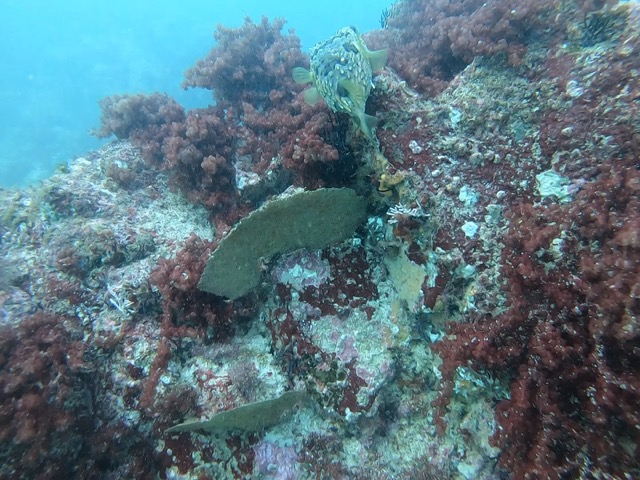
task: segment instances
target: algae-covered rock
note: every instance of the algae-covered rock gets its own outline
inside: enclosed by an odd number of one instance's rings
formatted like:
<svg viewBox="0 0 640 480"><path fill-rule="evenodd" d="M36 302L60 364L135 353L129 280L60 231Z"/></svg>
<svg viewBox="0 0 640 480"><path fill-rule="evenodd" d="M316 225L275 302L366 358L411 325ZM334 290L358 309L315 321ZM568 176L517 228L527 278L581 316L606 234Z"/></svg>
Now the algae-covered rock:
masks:
<svg viewBox="0 0 640 480"><path fill-rule="evenodd" d="M285 414L291 412L296 407L309 404L310 400L306 392L296 391L288 391L277 398L249 404L226 411L217 414L209 420L201 421L190 421L179 424L167 429L165 433L176 433L188 431L225 432L257 432L279 423Z"/></svg>
<svg viewBox="0 0 640 480"><path fill-rule="evenodd" d="M279 196L267 202L261 207L240 221L220 243L209 259L198 286L202 290L232 299L236 299L247 293L259 283L261 274L261 265L275 255L292 251L304 247L311 249L319 249L331 243L343 240L351 236L357 227L366 217L365 201L350 189L321 189L313 191L297 191Z"/></svg>

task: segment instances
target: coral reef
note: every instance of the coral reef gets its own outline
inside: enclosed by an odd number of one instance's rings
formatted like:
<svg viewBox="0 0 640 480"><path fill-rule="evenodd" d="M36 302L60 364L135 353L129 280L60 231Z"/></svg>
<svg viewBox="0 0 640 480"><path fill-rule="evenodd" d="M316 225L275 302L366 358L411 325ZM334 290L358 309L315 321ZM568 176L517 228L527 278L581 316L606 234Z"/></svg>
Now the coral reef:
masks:
<svg viewBox="0 0 640 480"><path fill-rule="evenodd" d="M90 378L90 366L84 361L83 356L86 345L82 342L82 331L77 318L66 318L40 312L22 320L17 330L5 325L0 332L0 393L0 445L1 459L0 476L22 475L34 478L38 475L61 478L69 475L84 462L81 454L90 447L89 441L95 430L90 393L94 387Z"/></svg>
<svg viewBox="0 0 640 480"><path fill-rule="evenodd" d="M640 159L640 9L637 4L564 0L559 2L397 1L388 13L384 30L367 33L370 48L390 47L390 66L376 76L366 110L380 118L376 146L364 143L345 118L320 105L307 106L289 71L307 62L294 33L282 34L283 20L246 21L239 29L217 28L215 48L186 73L184 88L210 88L215 105L187 112L166 94L115 96L103 100L100 136L115 135L118 140L75 160L40 185L0 195L0 478L389 478L516 479L633 478L640 476L639 402ZM293 184L312 191L324 186L353 189L366 205L353 205L366 219L337 244L302 242L246 256L251 246L229 232ZM233 301L198 289L207 261L227 240L261 272L256 288ZM215 424L299 394L306 408L288 403L275 416L239 429ZM262 224L249 232L261 241L270 236ZM208 421L215 435L179 426L201 426ZM317 230L333 219L326 204ZM224 272L214 272L216 282L228 282Z"/></svg>
<svg viewBox="0 0 640 480"><path fill-rule="evenodd" d="M638 127L632 121L638 110L632 99L640 84L637 75L626 73L638 64L621 51L638 49L637 33L618 44L613 42L602 51L604 64L592 64L587 57L560 50L539 69L553 81L561 103L551 104L541 120L542 160L550 163L555 171L566 175L568 203L559 205L558 198L538 198L521 195L504 214L509 219L501 260L508 306L505 312L490 316L475 314L471 323L449 323L449 337L434 346L443 358L444 393L434 404L442 416L455 387L457 368L470 365L479 370L513 377L508 397L500 401L496 410L497 428L492 442L503 450L499 463L517 478L577 478L586 471L595 476L620 476L638 469L637 457L640 438L635 428L640 390L637 351L637 321L639 310L635 291L640 277L640 261L635 232L638 219ZM607 135L606 146L594 139L600 135ZM597 81L585 80L598 68ZM579 82L579 91L570 89Z"/></svg>
<svg viewBox="0 0 640 480"><path fill-rule="evenodd" d="M518 213L513 213L505 242L503 271L508 287L509 310L499 316L480 320L476 323L451 324L449 331L455 338L438 343L435 348L443 358L443 374L452 390L456 366L471 364L474 368L515 373L510 395L497 406L498 429L494 437L494 443L504 449L499 463L519 477L535 474L542 478L573 478L588 464L593 472L624 472L637 466L637 447L640 441L636 428L639 418L635 407L640 400L637 316L640 312L636 291L640 277L640 255L637 238L639 172L633 164L635 157L627 156L628 166L620 162L612 172L612 165L602 165L596 180L586 185L569 206L549 205L543 206L521 205Z"/></svg>
<svg viewBox="0 0 640 480"><path fill-rule="evenodd" d="M173 100L159 94L108 97L101 102L101 125L95 133L103 138L112 134L121 139L128 139L141 149L146 161L168 172L171 182L194 203L204 205L223 223L233 223L246 213L250 205L264 199L266 195L281 192L290 184L309 187L342 186L354 170L347 165L355 161L345 140L349 123L335 118L325 106L307 106L290 73L293 67L308 63L300 49L299 40L293 33L282 35L284 20L278 19L271 23L264 16L258 25L247 18L240 29L229 29L219 25L215 33L217 44L208 55L185 73L184 88L205 88L213 91L215 105L185 113Z"/></svg>
<svg viewBox="0 0 640 480"><path fill-rule="evenodd" d="M490 57L499 54L504 54L512 65L522 64L531 33L539 35L551 19L552 5L542 2L528 2L524 0L463 0L454 2L446 1L419 0L395 2L383 30L372 32L368 38L374 48L388 47L391 51L389 64L411 87L428 96L433 96L441 92L451 80L478 56Z"/></svg>

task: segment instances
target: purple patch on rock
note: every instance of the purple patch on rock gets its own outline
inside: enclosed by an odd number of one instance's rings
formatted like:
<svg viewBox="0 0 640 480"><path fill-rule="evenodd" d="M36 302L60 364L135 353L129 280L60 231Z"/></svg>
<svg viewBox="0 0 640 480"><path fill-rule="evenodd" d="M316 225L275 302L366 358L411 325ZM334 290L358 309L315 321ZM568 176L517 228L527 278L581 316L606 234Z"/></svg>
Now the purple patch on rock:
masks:
<svg viewBox="0 0 640 480"><path fill-rule="evenodd" d="M312 251L305 249L300 249L291 253L281 256L273 270L273 275L276 282L289 285L294 289L300 291L307 287L317 287L328 281L330 274L330 266L328 261L323 259L319 251Z"/></svg>
<svg viewBox="0 0 640 480"><path fill-rule="evenodd" d="M294 446L280 446L276 444L268 442L262 442L254 447L255 457L255 473L261 475L260 478L275 480L294 480L298 478L297 473L297 464L298 456Z"/></svg>

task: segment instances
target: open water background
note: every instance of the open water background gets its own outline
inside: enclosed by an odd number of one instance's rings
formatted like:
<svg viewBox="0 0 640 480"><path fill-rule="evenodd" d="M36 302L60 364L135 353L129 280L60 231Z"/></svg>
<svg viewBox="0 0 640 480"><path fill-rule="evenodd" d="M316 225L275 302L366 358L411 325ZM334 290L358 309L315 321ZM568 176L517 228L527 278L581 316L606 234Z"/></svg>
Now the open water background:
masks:
<svg viewBox="0 0 640 480"><path fill-rule="evenodd" d="M56 166L103 144L88 132L99 124L99 98L118 93L137 93L166 92L188 108L206 106L211 100L211 92L180 89L183 72L212 49L214 28L219 23L229 27L240 27L246 15L258 22L263 13L270 18L283 17L288 20L285 29L292 28L300 38L305 51L343 26L356 25L362 32L377 28L382 10L390 5L391 0L324 0L320 2L253 0L236 1L194 0L58 0L0 0L0 167L0 186L23 186L49 176Z"/></svg>

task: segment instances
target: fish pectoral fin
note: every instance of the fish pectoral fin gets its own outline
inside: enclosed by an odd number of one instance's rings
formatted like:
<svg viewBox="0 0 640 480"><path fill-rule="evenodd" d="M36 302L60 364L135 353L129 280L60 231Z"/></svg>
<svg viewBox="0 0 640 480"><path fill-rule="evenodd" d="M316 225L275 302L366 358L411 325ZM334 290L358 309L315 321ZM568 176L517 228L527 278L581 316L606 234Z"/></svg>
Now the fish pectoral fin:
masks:
<svg viewBox="0 0 640 480"><path fill-rule="evenodd" d="M304 68L300 67L296 67L292 69L292 76L294 81L298 84L307 84L313 81L310 71Z"/></svg>
<svg viewBox="0 0 640 480"><path fill-rule="evenodd" d="M317 104L320 100L321 96L319 92L316 87L312 87L304 92L304 99L307 104L313 106Z"/></svg>
<svg viewBox="0 0 640 480"><path fill-rule="evenodd" d="M366 101L365 94L365 89L360 85L352 81L347 79L343 79L338 82L338 86L342 88L348 92L348 95L356 106L362 106L362 109Z"/></svg>
<svg viewBox="0 0 640 480"><path fill-rule="evenodd" d="M375 72L382 70L385 66L388 59L388 49L381 49L383 50L370 51L366 52L369 59L372 71Z"/></svg>

